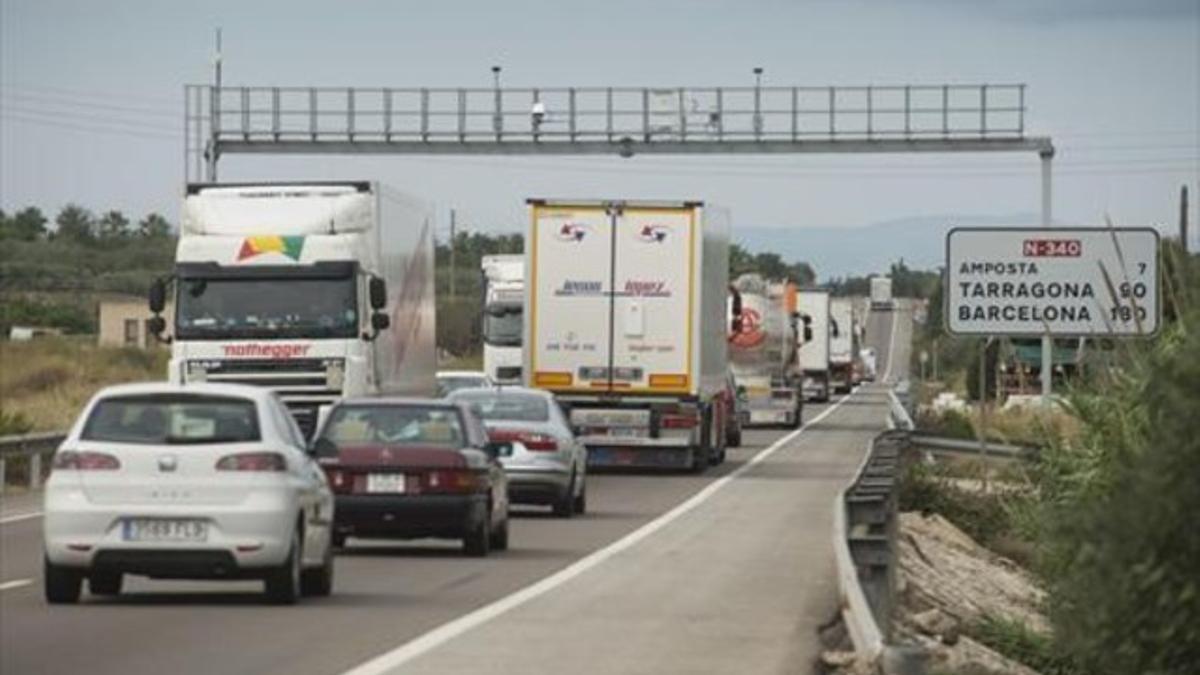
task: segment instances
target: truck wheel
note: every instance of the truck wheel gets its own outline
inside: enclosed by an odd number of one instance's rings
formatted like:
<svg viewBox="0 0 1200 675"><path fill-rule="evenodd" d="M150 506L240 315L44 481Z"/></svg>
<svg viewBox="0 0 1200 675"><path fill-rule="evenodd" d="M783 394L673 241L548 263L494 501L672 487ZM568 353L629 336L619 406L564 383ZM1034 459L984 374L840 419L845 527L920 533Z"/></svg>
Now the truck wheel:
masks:
<svg viewBox="0 0 1200 675"><path fill-rule="evenodd" d="M51 604L73 604L78 602L80 596L83 576L81 572L73 569L52 564L48 559L44 559L44 593L46 601Z"/></svg>

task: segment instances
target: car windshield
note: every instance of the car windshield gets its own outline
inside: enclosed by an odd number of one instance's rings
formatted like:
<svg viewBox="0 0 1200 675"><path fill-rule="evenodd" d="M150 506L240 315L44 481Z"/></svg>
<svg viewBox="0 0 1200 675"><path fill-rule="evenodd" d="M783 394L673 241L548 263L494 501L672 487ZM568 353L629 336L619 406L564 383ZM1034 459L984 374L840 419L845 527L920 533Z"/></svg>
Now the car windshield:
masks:
<svg viewBox="0 0 1200 675"><path fill-rule="evenodd" d="M523 320L522 315L522 305L515 303L493 303L488 305L483 315L482 328L483 340L488 344L495 346L520 346L522 341Z"/></svg>
<svg viewBox="0 0 1200 675"><path fill-rule="evenodd" d="M186 278L179 281L176 325L178 337L192 339L235 337L355 337L359 327L354 276L341 278Z"/></svg>
<svg viewBox="0 0 1200 675"><path fill-rule="evenodd" d="M437 378L437 383L439 395L444 397L455 391L462 389L486 387L488 382L484 376L474 376L465 375L461 376L442 376Z"/></svg>
<svg viewBox="0 0 1200 675"><path fill-rule="evenodd" d="M255 403L245 399L196 395L145 395L104 398L92 409L81 434L81 440L145 444L203 444L253 442L261 439Z"/></svg>
<svg viewBox="0 0 1200 675"><path fill-rule="evenodd" d="M465 392L454 398L470 404L480 418L486 421L512 421L545 422L549 420L549 405L544 398L534 395L509 392Z"/></svg>
<svg viewBox="0 0 1200 675"><path fill-rule="evenodd" d="M349 405L336 407L322 432L321 438L330 441L334 447L373 445L383 444L387 445L456 448L464 447L466 437L457 409L441 406L381 404L377 405Z"/></svg>

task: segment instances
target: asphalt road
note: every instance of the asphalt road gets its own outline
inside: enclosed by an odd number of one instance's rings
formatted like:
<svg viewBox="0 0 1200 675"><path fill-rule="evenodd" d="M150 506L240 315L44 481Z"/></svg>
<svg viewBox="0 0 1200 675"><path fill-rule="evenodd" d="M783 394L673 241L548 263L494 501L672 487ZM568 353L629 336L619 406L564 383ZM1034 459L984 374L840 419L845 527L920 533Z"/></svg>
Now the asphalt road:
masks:
<svg viewBox="0 0 1200 675"><path fill-rule="evenodd" d="M786 431L752 429L727 463L702 475L597 475L589 478L589 515L563 522L536 510L519 513L512 523L512 550L484 559L464 558L451 543L371 544L353 548L338 559L334 596L284 608L261 605L258 583L182 583L129 579L126 593L115 599L85 598L81 605L48 607L41 598L41 524L35 498L13 498L0 513L0 674L32 673L338 673L361 666L360 672L558 672L565 667L578 672L803 672L816 653L815 626L833 615L836 605L830 530L834 497L860 461L868 439L883 428L887 403L880 387L868 387L828 406L806 405L806 430L779 444ZM869 320L867 341L886 357L896 317L897 378L907 363L907 314L896 312Z"/></svg>

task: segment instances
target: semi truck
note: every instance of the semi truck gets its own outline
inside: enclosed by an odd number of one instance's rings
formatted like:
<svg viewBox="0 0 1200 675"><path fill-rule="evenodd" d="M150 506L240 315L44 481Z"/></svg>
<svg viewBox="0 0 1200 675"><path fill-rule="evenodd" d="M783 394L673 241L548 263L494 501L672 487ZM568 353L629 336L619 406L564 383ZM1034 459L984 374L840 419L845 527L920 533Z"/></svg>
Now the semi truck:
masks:
<svg viewBox="0 0 1200 675"><path fill-rule="evenodd" d="M743 399L742 426L781 425L794 429L802 423L802 408L801 383L797 352L802 340L794 286L789 282L768 281L758 274L742 274L733 282L730 319L739 328L729 336L729 361L739 397ZM740 312L734 311L734 305L740 305Z"/></svg>
<svg viewBox="0 0 1200 675"><path fill-rule="evenodd" d="M892 280L887 276L875 276L870 278L870 302L872 310L889 311L893 309L894 303L892 296Z"/></svg>
<svg viewBox="0 0 1200 675"><path fill-rule="evenodd" d="M799 360L803 378L802 391L809 400L824 402L829 400L831 392L830 351L833 327L830 317L830 295L828 291L819 289L803 289L798 292L798 308L800 313L808 318L811 331L811 339L804 341L799 348Z"/></svg>
<svg viewBox="0 0 1200 675"><path fill-rule="evenodd" d="M590 466L645 466L702 470L725 455L725 408L721 396L727 385L727 319L729 224L726 210L699 202L673 202L529 199L530 218L526 240L526 287L523 374L526 385L553 392L567 412L571 425L587 449Z"/></svg>
<svg viewBox="0 0 1200 675"><path fill-rule="evenodd" d="M172 344L167 376L171 382L231 382L261 385L275 390L307 435L315 428L319 409L341 397L380 394L428 396L435 392L435 307L433 253L434 221L431 209L423 202L374 182L325 182L311 183L195 184L186 187L173 272L152 285L149 295L152 331ZM174 306L174 324L170 332L162 315L170 291Z"/></svg>
<svg viewBox="0 0 1200 675"><path fill-rule="evenodd" d="M482 319L483 361L484 370L493 383L508 384L517 384L521 382L522 343L524 292L524 256L519 254L509 255L488 255L481 258L481 266L483 289L483 312Z"/></svg>
<svg viewBox="0 0 1200 675"><path fill-rule="evenodd" d="M836 393L848 393L854 385L854 363L857 352L858 336L853 315L852 299L848 298L833 298L830 302L830 350L829 354L831 386Z"/></svg>

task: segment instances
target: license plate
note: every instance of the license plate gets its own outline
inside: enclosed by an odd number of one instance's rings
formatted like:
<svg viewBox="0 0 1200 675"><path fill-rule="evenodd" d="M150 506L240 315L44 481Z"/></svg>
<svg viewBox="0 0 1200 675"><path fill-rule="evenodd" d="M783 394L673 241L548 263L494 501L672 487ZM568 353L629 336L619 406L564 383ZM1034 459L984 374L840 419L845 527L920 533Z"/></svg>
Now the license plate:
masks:
<svg viewBox="0 0 1200 675"><path fill-rule="evenodd" d="M623 427L609 428L606 435L616 437L640 437L645 435L644 429Z"/></svg>
<svg viewBox="0 0 1200 675"><path fill-rule="evenodd" d="M123 539L127 541L152 542L202 542L207 540L208 523L202 520L192 519L166 519L134 518L123 520Z"/></svg>
<svg viewBox="0 0 1200 675"><path fill-rule="evenodd" d="M405 474L386 473L382 474L374 473L367 476L367 492L372 493L405 493Z"/></svg>

